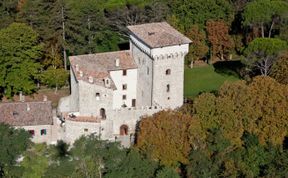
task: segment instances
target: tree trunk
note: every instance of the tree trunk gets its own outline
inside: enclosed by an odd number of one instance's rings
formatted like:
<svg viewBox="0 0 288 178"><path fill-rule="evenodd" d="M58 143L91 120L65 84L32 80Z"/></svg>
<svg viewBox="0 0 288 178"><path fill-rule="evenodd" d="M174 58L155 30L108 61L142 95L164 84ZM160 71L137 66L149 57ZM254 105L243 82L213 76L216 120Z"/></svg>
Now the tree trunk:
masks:
<svg viewBox="0 0 288 178"><path fill-rule="evenodd" d="M262 38L266 37L265 36L264 31L264 24L262 22L261 26L261 30Z"/></svg>
<svg viewBox="0 0 288 178"><path fill-rule="evenodd" d="M274 26L274 22L273 20L269 30L269 36L267 37L271 38L271 34Z"/></svg>
<svg viewBox="0 0 288 178"><path fill-rule="evenodd" d="M193 57L190 63L190 68L192 69L194 66L194 62Z"/></svg>
<svg viewBox="0 0 288 178"><path fill-rule="evenodd" d="M54 93L57 94L58 90L58 85L56 85Z"/></svg>
<svg viewBox="0 0 288 178"><path fill-rule="evenodd" d="M65 21L64 16L64 8L62 5L61 15L62 13L62 28L63 42L63 51L64 63L64 67L66 71L67 69L67 57L65 45L66 38L65 37L65 24L64 19Z"/></svg>

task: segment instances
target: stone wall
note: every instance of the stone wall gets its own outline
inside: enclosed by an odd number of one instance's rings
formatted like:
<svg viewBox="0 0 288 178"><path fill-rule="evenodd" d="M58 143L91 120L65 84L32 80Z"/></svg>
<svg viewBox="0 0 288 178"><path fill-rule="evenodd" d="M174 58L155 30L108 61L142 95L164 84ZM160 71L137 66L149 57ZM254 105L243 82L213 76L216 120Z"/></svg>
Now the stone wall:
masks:
<svg viewBox="0 0 288 178"><path fill-rule="evenodd" d="M122 107L123 103L124 104L128 107L132 107L132 100L135 99L137 103L136 97L137 91L137 69L127 69L126 71L126 75L123 75L123 70L111 71L110 70L110 75L117 89L113 91L113 109L117 109ZM123 86L124 84L128 87L125 89L123 89ZM123 99L123 95L126 95L126 99Z"/></svg>
<svg viewBox="0 0 288 178"><path fill-rule="evenodd" d="M44 143L51 144L49 143L53 142L52 135L53 137L52 132L52 125L35 125L33 126L25 126L19 127L17 128L22 128L28 131L30 130L34 130L34 136L30 139L35 143ZM41 131L42 129L46 129L46 135L41 135Z"/></svg>
<svg viewBox="0 0 288 178"><path fill-rule="evenodd" d="M92 83L93 84L83 81L80 80L79 83L79 111L81 116L100 116L100 110L101 108L105 109L106 113L110 110L112 110L113 104L113 90L111 89L106 88ZM97 93L101 94L99 98L96 97L96 93Z"/></svg>
<svg viewBox="0 0 288 178"><path fill-rule="evenodd" d="M152 59L137 46L135 45L141 43L135 39L130 41L130 46L132 54L133 57L138 67L138 71L137 94L137 107L142 106L151 106L152 104Z"/></svg>
<svg viewBox="0 0 288 178"><path fill-rule="evenodd" d="M151 55L152 53L154 60L153 66L154 70L153 79L153 101L159 105L164 107L173 109L179 107L183 105L184 89L184 58L188 51L188 44L186 45L178 45L152 49ZM166 74L166 70L170 70L170 74Z"/></svg>

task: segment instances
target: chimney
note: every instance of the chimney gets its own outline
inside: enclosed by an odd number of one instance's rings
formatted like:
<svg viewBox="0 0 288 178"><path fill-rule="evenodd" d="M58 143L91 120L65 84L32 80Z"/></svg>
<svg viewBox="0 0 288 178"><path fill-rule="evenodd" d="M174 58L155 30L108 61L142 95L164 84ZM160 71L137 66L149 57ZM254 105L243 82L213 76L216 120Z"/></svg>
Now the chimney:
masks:
<svg viewBox="0 0 288 178"><path fill-rule="evenodd" d="M117 57L115 60L115 66L118 67L120 66L120 61Z"/></svg>
<svg viewBox="0 0 288 178"><path fill-rule="evenodd" d="M27 104L27 111L30 111L30 107L28 103Z"/></svg>
<svg viewBox="0 0 288 178"><path fill-rule="evenodd" d="M83 71L80 71L79 73L80 77L83 77Z"/></svg>
<svg viewBox="0 0 288 178"><path fill-rule="evenodd" d="M23 91L20 91L19 96L19 101L24 102L25 102L25 97L22 92Z"/></svg>
<svg viewBox="0 0 288 178"><path fill-rule="evenodd" d="M93 83L93 77L91 76L90 75L88 79L90 83Z"/></svg>
<svg viewBox="0 0 288 178"><path fill-rule="evenodd" d="M47 96L45 95L43 95L43 101L46 102L47 102Z"/></svg>
<svg viewBox="0 0 288 178"><path fill-rule="evenodd" d="M77 63L75 66L76 72L80 71L79 70L79 65Z"/></svg>

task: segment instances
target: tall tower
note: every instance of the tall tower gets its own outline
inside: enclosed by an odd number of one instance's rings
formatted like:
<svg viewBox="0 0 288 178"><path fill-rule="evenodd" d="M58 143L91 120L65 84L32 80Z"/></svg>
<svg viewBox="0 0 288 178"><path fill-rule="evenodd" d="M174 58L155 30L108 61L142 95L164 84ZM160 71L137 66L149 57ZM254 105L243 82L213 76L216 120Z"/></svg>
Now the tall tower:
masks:
<svg viewBox="0 0 288 178"><path fill-rule="evenodd" d="M130 36L130 44L133 57L138 67L137 99L137 106L150 106L152 105L161 106L165 108L175 108L179 107L183 104L184 86L184 56L188 53L190 40L165 22L153 23L131 26L127 26L131 33Z"/></svg>

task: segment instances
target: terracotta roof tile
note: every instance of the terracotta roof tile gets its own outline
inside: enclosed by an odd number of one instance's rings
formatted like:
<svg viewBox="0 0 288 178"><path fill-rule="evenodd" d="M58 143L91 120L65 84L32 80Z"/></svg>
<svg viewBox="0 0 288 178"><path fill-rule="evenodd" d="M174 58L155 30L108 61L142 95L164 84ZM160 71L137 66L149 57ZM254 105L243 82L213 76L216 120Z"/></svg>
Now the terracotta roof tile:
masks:
<svg viewBox="0 0 288 178"><path fill-rule="evenodd" d="M127 27L131 32L134 35L139 39L148 45L149 47L154 48L183 44L187 44L192 42L192 41L179 32L167 23L165 22L162 22L158 23L152 23L137 25L129 26Z"/></svg>
<svg viewBox="0 0 288 178"><path fill-rule="evenodd" d="M118 51L114 52L110 52L93 54L83 55L73 56L69 57L71 65L75 75L76 75L77 80L80 80L89 81L89 77L93 77L93 83L100 85L104 85L103 79L108 78L112 79L111 78L109 74L109 71L117 70L130 69L137 68L137 66L130 53L130 51ZM119 67L118 65L117 67L115 63L116 59L119 59ZM111 88L115 88L115 86L112 80L111 79L112 83ZM81 71L83 75L81 77L80 73ZM76 69L78 66L78 70Z"/></svg>
<svg viewBox="0 0 288 178"><path fill-rule="evenodd" d="M48 102L4 102L0 103L0 123L5 123L14 126L21 126L42 125L53 125L52 105L50 101L46 101Z"/></svg>

